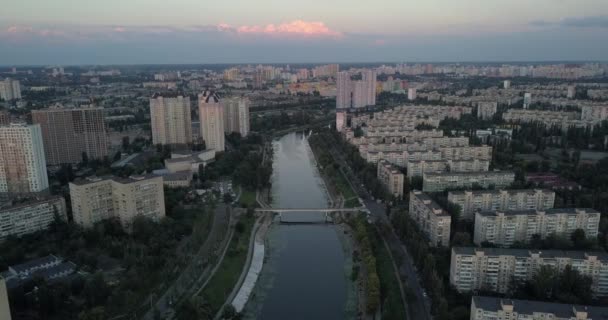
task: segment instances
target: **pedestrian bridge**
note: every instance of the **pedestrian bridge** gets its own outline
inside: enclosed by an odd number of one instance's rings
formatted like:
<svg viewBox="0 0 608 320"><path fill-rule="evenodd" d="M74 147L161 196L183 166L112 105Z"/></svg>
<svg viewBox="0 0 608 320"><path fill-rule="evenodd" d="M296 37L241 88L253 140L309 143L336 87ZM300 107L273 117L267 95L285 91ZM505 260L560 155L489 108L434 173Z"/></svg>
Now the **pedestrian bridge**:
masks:
<svg viewBox="0 0 608 320"><path fill-rule="evenodd" d="M366 207L359 207L357 208L258 208L254 211L259 214L277 214L279 218L277 222L285 224L305 224L328 223L334 223L336 218L343 218L349 215L365 213L369 213ZM324 221L283 221L283 213L324 213Z"/></svg>

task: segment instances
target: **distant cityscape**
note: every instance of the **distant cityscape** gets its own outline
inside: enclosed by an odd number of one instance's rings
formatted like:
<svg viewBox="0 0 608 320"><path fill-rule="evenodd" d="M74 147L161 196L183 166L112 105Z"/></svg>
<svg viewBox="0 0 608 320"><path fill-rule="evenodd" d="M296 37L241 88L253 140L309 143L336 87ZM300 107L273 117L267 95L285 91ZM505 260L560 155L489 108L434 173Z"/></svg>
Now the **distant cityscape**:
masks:
<svg viewBox="0 0 608 320"><path fill-rule="evenodd" d="M345 246L345 277L352 300L345 308L358 319L474 319L604 319L608 313L608 196L608 63L474 63L178 66L32 66L0 68L0 288L0 319L236 319L258 316L256 304L264 305L262 290L277 251L269 239L278 225L332 224ZM289 171L304 170L288 165L306 156L312 168L328 207L303 206L324 216L323 222L282 220L299 206L282 202L281 191L306 199L305 182L281 177L280 163ZM306 154L286 155L294 146L283 141L295 134L306 145Z"/></svg>

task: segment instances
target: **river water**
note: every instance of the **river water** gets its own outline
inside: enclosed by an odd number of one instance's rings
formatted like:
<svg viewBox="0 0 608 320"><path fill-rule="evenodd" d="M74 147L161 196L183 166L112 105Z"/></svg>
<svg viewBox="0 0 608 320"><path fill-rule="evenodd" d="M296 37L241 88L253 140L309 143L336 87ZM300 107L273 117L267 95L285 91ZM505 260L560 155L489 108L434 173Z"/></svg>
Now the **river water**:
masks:
<svg viewBox="0 0 608 320"><path fill-rule="evenodd" d="M348 279L352 265L350 243L343 235L340 227L320 224L310 225L290 225L274 223L267 235L266 243L267 253L264 266L252 295L244 310L245 319L283 320L288 319L349 319L354 317L356 303L354 284ZM291 133L273 142L274 151L272 199L272 207L277 208L324 208L329 206L329 198L317 171L312 153L303 133ZM316 221L324 219L324 215L317 213L283 213L283 221Z"/></svg>

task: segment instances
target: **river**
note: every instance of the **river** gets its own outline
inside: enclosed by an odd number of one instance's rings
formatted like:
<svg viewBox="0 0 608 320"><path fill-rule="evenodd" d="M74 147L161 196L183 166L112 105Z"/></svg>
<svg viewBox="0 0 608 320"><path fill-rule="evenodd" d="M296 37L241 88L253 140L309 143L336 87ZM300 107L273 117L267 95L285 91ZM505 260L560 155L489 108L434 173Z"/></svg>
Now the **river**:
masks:
<svg viewBox="0 0 608 320"><path fill-rule="evenodd" d="M252 295L244 310L245 319L283 320L288 319L347 319L354 318L356 303L354 286L349 277L352 264L350 241L343 235L340 227L320 224L310 225L289 225L274 223L266 238L267 253L264 266ZM328 207L330 201L316 167L313 155L303 133L290 133L273 142L274 152L272 198L272 206L276 208L321 208ZM294 221L323 220L325 215L316 213L283 213L283 220Z"/></svg>

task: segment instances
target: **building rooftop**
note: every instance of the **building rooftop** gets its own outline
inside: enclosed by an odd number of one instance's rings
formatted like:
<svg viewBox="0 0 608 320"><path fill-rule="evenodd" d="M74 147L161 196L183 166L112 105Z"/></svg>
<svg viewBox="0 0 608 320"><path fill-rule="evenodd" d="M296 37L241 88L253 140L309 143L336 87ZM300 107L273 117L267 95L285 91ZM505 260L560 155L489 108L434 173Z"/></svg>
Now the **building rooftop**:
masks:
<svg viewBox="0 0 608 320"><path fill-rule="evenodd" d="M43 196L33 199L28 199L27 201L19 202L9 202L4 204L4 205L0 203L0 212L2 211L9 210L13 210L25 207L33 206L39 204L58 200L63 198L60 196Z"/></svg>
<svg viewBox="0 0 608 320"><path fill-rule="evenodd" d="M30 260L24 263L12 266L9 268L16 273L20 274L21 273L27 272L32 269L40 268L45 265L54 263L57 264L61 262L62 258L52 255L47 255L49 256L41 257L36 259Z"/></svg>
<svg viewBox="0 0 608 320"><path fill-rule="evenodd" d="M494 190L469 190L453 191L449 191L448 195L462 195L470 193L475 195L488 194L498 194L503 193L516 194L523 193L534 194L538 192L549 193L555 193L548 189L541 189L537 188L535 189L514 189L506 190L502 189Z"/></svg>
<svg viewBox="0 0 608 320"><path fill-rule="evenodd" d="M531 315L535 313L551 313L560 318L568 319L576 317L576 312L586 312L588 317L583 319L604 320L608 320L608 307L600 307L576 305L526 300L505 299L494 297L490 297L474 296L472 299L476 307L484 310L493 311L503 310L503 307L512 307L515 313Z"/></svg>
<svg viewBox="0 0 608 320"><path fill-rule="evenodd" d="M533 254L539 254L541 258L549 259L556 258L565 258L565 257L574 259L583 260L589 257L597 257L598 260L608 263L608 253L602 252L573 251L559 250L544 250L522 249L492 248L462 247L452 247L453 253L465 255L474 255L479 252L487 256L506 256L525 257L529 257Z"/></svg>
<svg viewBox="0 0 608 320"><path fill-rule="evenodd" d="M441 172L437 173L433 172L423 174L426 176L473 176L480 175L493 176L514 175L514 172L510 171L477 171L473 172Z"/></svg>
<svg viewBox="0 0 608 320"><path fill-rule="evenodd" d="M145 175L136 175L125 178L115 176L91 177L76 180L69 183L79 186L105 181L111 180L120 183L125 184L132 183L144 180L148 180L158 178L162 178L152 174L147 174Z"/></svg>
<svg viewBox="0 0 608 320"><path fill-rule="evenodd" d="M558 214L564 214L562 213L571 214L575 214L581 211L588 213L593 213L600 214L599 211L589 208L552 208L554 209L540 210L533 210L535 209L523 210L489 211L483 211L476 213L483 216L496 216L501 213L507 216L528 215L536 215L540 213L543 213L547 215Z"/></svg>
<svg viewBox="0 0 608 320"><path fill-rule="evenodd" d="M449 214L438 204L427 194L422 192L418 190L414 190L411 192L411 196L418 198L418 200L422 202L431 210L438 216L449 216Z"/></svg>

